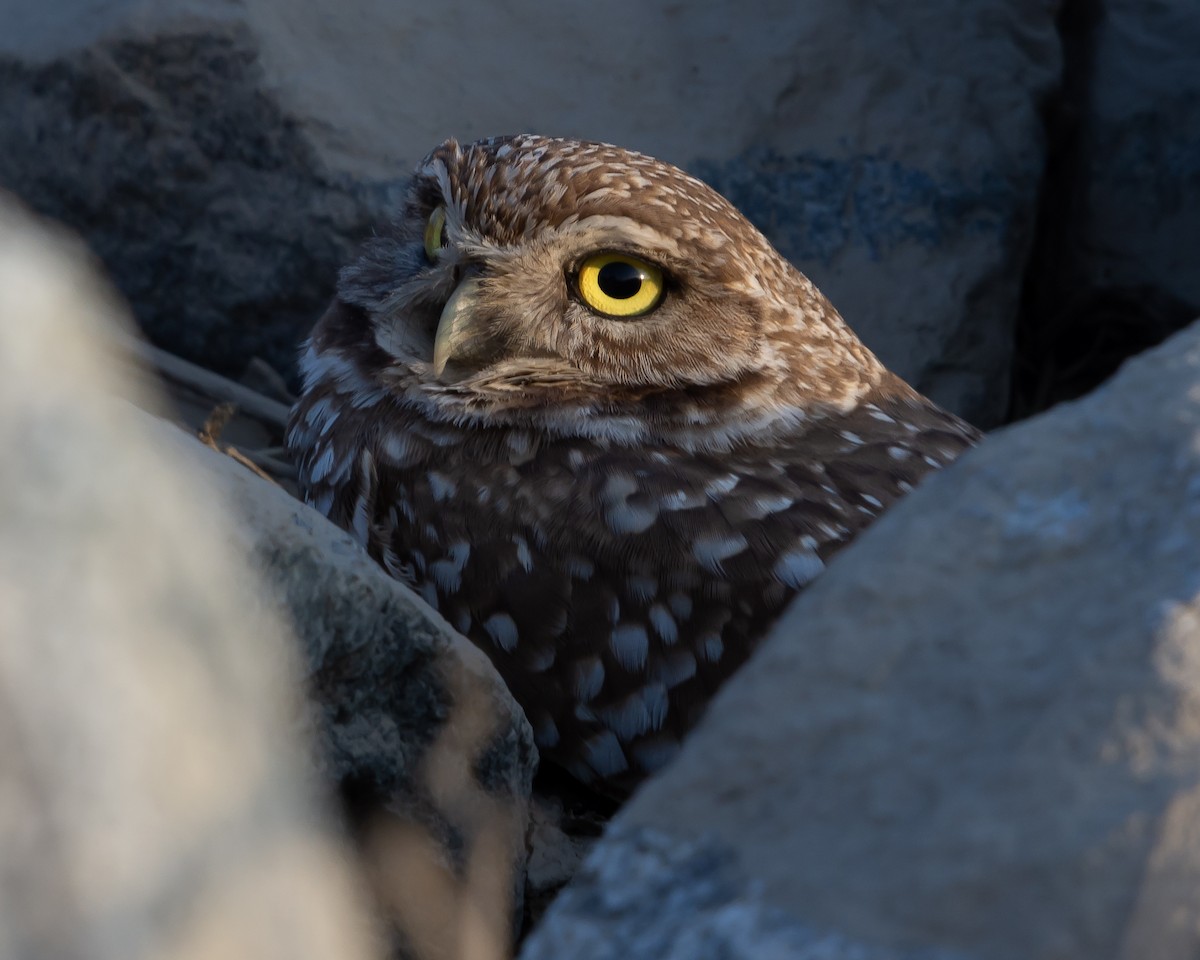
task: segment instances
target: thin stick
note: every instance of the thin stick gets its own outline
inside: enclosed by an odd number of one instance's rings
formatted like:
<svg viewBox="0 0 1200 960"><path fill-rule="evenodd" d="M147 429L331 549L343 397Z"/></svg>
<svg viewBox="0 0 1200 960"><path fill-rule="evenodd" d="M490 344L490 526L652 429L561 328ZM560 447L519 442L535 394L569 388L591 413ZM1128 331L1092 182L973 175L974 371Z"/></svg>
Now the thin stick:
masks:
<svg viewBox="0 0 1200 960"><path fill-rule="evenodd" d="M290 409L284 404L264 396L253 390L142 341L122 336L121 341L167 379L219 400L233 402L244 413L268 425L285 431Z"/></svg>
<svg viewBox="0 0 1200 960"><path fill-rule="evenodd" d="M256 464L251 458L244 453L233 447L227 446L221 452L233 459L263 479L277 486L279 482L267 472Z"/></svg>
<svg viewBox="0 0 1200 960"><path fill-rule="evenodd" d="M298 472L294 465L275 458L271 453L280 448L268 448L264 450L240 449L231 445L221 443L221 434L238 410L234 402L225 402L214 408L196 434L199 440L212 449L231 457L263 478L276 482L280 479L297 480Z"/></svg>
<svg viewBox="0 0 1200 960"><path fill-rule="evenodd" d="M236 448L227 445L223 451L231 454L234 450L276 479L298 480L298 470L294 465L287 463L255 450L251 449Z"/></svg>

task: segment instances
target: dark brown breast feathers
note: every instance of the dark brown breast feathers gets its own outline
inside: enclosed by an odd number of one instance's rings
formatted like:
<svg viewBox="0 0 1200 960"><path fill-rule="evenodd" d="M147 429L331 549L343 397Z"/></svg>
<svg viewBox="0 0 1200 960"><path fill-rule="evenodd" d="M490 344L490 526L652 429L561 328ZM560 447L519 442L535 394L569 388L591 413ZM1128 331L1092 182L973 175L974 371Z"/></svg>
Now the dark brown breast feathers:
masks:
<svg viewBox="0 0 1200 960"><path fill-rule="evenodd" d="M608 789L628 787L669 760L719 684L742 663L787 602L823 570L830 557L928 472L949 462L975 441L978 434L889 375L855 410L815 424L785 444L704 456L666 447L632 449L511 430L468 430L432 423L382 395L357 409L317 387L307 392L294 410L290 439L309 501L359 538L390 574L409 584L491 657L529 717L542 755L563 765L584 782L603 781Z"/></svg>

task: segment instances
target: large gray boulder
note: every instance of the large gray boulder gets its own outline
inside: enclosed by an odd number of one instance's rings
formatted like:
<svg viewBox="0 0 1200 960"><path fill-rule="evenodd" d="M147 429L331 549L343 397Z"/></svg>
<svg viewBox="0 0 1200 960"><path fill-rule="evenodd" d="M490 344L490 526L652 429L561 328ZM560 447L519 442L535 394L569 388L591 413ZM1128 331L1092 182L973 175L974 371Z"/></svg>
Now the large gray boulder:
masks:
<svg viewBox="0 0 1200 960"><path fill-rule="evenodd" d="M387 212L410 165L441 139L530 131L613 141L691 168L725 191L823 288L885 362L936 399L979 422L994 423L1003 411L1013 321L1044 157L1037 105L1056 81L1060 60L1052 6L1033 0L866 4L756 0L737 7L612 0L602 14L583 4L479 4L461 0L422 6L366 0L189 0L157 5L131 0L0 1L0 183L80 230L103 258L152 339L192 359L234 374L256 353L283 369L332 290L336 269Z"/></svg>
<svg viewBox="0 0 1200 960"><path fill-rule="evenodd" d="M118 323L110 290L80 263L79 252L35 226L5 198L0 198L0 487L6 502L0 513L0 957L53 960L187 957L199 960L352 960L380 956L358 879L311 773L308 751L293 733L299 672L292 641L245 556L229 548L229 518L204 481L180 467L127 405L104 396L124 386L103 359L106 327Z"/></svg>
<svg viewBox="0 0 1200 960"><path fill-rule="evenodd" d="M843 958L953 956L993 960L1187 959L1200 953L1200 536L1200 327L1199 322L1161 348L1132 362L1098 393L993 436L950 468L929 480L845 551L785 615L757 656L720 694L677 762L636 796L525 948L523 958L751 957L765 955ZM664 945L705 932L694 952L670 953Z"/></svg>

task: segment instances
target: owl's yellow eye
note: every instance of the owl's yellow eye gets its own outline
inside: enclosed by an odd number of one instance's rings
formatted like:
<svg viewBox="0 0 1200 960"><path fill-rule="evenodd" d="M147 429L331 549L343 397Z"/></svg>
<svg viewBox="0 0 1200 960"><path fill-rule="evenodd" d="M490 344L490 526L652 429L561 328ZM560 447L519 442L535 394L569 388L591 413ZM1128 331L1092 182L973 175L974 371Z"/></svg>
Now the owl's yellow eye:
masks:
<svg viewBox="0 0 1200 960"><path fill-rule="evenodd" d="M592 255L584 262L579 270L577 282L580 296L588 306L597 312L611 317L630 318L648 313L660 303L664 294L663 272L653 265L626 255L612 252Z"/></svg>
<svg viewBox="0 0 1200 960"><path fill-rule="evenodd" d="M427 257L431 262L436 260L447 243L445 224L446 224L446 214L444 206L438 206L431 214L427 222L424 232L424 250Z"/></svg>

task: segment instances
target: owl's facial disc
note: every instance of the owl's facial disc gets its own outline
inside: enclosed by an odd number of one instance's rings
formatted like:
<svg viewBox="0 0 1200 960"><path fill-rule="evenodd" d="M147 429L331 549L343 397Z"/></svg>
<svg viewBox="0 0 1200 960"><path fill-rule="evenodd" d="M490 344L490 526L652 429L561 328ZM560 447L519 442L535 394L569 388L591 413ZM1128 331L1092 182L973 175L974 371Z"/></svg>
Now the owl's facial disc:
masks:
<svg viewBox="0 0 1200 960"><path fill-rule="evenodd" d="M628 254L606 251L586 256L578 266L569 270L567 280L581 306L599 318L637 323L658 308L666 294L666 283L663 271L648 261ZM434 339L432 365L434 374L442 379L448 364L477 369L505 357L506 350L495 328L495 308L487 302L482 267L469 267L441 311ZM555 354L531 349L533 345L527 342L522 345L529 354L526 358L552 359Z"/></svg>

